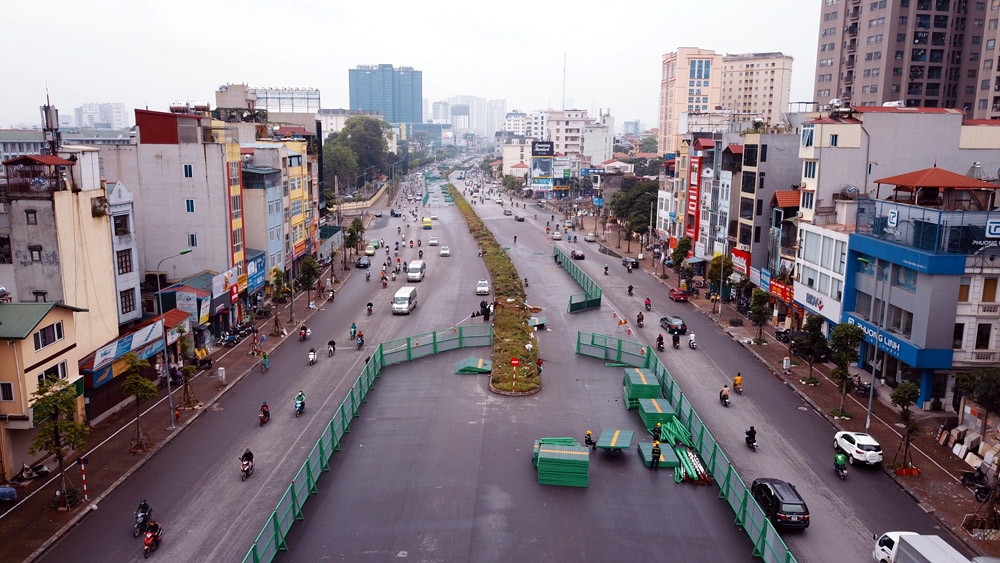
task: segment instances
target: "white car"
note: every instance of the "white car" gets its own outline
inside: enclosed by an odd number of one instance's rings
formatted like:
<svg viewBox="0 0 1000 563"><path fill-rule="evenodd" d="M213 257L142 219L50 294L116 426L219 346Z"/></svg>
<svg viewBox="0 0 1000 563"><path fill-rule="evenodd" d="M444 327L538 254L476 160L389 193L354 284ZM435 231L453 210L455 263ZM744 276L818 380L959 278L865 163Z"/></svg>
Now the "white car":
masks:
<svg viewBox="0 0 1000 563"><path fill-rule="evenodd" d="M430 218L433 220L438 220L438 216L436 214L432 214Z"/></svg>
<svg viewBox="0 0 1000 563"><path fill-rule="evenodd" d="M583 239L587 242L595 242L596 240L596 234L594 233L589 233L585 235L585 239Z"/></svg>
<svg viewBox="0 0 1000 563"><path fill-rule="evenodd" d="M450 250L448 246L441 246L439 253L439 255L443 257L447 257L450 256Z"/></svg>
<svg viewBox="0 0 1000 563"><path fill-rule="evenodd" d="M435 246L439 245L438 237L434 236L430 236L429 239L429 245L431 246Z"/></svg>
<svg viewBox="0 0 1000 563"><path fill-rule="evenodd" d="M876 465L882 462L883 458L883 453L880 444L869 434L857 432L842 431L836 433L834 439L834 449L841 451L846 455L850 464L853 465L857 462L864 463L871 465Z"/></svg>
<svg viewBox="0 0 1000 563"><path fill-rule="evenodd" d="M488 280L482 279L478 281L476 288L476 295L489 295L490 291L490 288Z"/></svg>
<svg viewBox="0 0 1000 563"><path fill-rule="evenodd" d="M553 240L562 240L562 233L557 230L558 231L553 232L552 237Z"/></svg>

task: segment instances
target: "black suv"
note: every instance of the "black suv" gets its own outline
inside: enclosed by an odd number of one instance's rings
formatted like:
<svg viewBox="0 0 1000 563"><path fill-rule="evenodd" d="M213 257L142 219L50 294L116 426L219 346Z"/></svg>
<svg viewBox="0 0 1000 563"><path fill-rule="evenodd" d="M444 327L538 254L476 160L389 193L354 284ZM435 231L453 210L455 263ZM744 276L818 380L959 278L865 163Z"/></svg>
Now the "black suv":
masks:
<svg viewBox="0 0 1000 563"><path fill-rule="evenodd" d="M355 264L356 268L370 268L370 260L368 256L363 255L358 257Z"/></svg>
<svg viewBox="0 0 1000 563"><path fill-rule="evenodd" d="M639 263L636 258L628 257L623 257L622 261L622 265L627 267L630 263L633 268L639 268Z"/></svg>
<svg viewBox="0 0 1000 563"><path fill-rule="evenodd" d="M808 528L810 518L808 509L806 504L793 485L779 479L761 478L752 482L751 489L751 494L774 525L792 528Z"/></svg>

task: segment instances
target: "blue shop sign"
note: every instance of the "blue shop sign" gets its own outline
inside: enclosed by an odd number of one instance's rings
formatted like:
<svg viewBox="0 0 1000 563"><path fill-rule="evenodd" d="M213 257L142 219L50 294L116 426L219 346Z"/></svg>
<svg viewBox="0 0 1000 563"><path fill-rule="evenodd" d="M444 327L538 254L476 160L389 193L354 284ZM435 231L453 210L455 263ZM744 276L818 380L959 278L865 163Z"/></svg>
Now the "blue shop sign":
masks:
<svg viewBox="0 0 1000 563"><path fill-rule="evenodd" d="M953 349L927 349L916 346L896 337L891 333L884 330L880 331L875 325L863 320L851 313L845 313L845 322L861 327L865 334L865 341L870 344L877 345L878 349L888 353L914 368L927 369L948 369L952 368Z"/></svg>
<svg viewBox="0 0 1000 563"><path fill-rule="evenodd" d="M768 293L770 290L771 274L769 270L765 269L760 269L760 288Z"/></svg>

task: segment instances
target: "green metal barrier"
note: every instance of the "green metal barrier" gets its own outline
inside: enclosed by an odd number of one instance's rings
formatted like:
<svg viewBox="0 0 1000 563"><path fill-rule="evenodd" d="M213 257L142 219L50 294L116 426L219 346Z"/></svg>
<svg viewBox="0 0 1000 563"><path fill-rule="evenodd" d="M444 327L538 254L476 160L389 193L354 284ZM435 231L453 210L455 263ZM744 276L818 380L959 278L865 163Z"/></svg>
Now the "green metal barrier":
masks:
<svg viewBox="0 0 1000 563"><path fill-rule="evenodd" d="M656 356L653 347L641 345L637 342L600 334L577 332L576 353L612 362L651 370L656 375L663 397L670 402L683 426L691 433L694 448L698 450L720 491L719 498L727 502L736 515L735 523L747 533L754 545L753 555L771 563L792 563L796 560L758 504L750 495L748 487L734 469L726 456L667 369Z"/></svg>
<svg viewBox="0 0 1000 563"><path fill-rule="evenodd" d="M553 257L583 289L585 293L571 295L568 307L568 312L573 313L587 309L601 307L602 290L598 284L581 270L568 255L557 246L553 246Z"/></svg>
<svg viewBox="0 0 1000 563"><path fill-rule="evenodd" d="M324 430L314 447L280 500L243 560L244 563L271 562L279 552L287 550L286 538L294 521L303 520L302 507L311 495L318 492L316 484L322 472L329 470L329 461L335 451L341 450L340 442L343 435L350 432L350 422L357 416L360 406L367 401L367 395L384 367L418 358L459 348L489 346L493 344L493 326L488 324L448 328L380 343L356 381Z"/></svg>

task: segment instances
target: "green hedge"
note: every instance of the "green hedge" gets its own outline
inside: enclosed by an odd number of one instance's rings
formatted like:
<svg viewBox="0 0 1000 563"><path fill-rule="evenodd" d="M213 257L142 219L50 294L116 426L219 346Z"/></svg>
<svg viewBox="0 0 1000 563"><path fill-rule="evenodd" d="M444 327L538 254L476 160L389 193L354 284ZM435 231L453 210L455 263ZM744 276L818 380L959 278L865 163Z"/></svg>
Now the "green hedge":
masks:
<svg viewBox="0 0 1000 563"><path fill-rule="evenodd" d="M534 337L534 331L528 324L531 315L525 303L525 294L522 280L506 252L499 244L455 186L449 183L445 187L464 216L471 234L484 252L484 260L492 278L494 294L494 323L493 372L491 376L491 387L506 392L511 392L513 376L509 360L514 357L521 358L521 365L518 369L517 392L535 391L540 385L540 376L535 363L537 358L538 344ZM524 348L529 342L533 345L530 353Z"/></svg>

